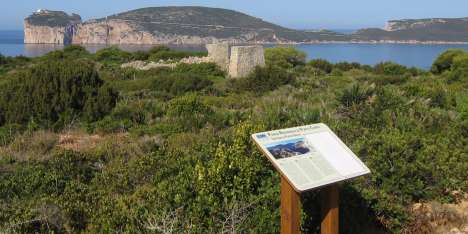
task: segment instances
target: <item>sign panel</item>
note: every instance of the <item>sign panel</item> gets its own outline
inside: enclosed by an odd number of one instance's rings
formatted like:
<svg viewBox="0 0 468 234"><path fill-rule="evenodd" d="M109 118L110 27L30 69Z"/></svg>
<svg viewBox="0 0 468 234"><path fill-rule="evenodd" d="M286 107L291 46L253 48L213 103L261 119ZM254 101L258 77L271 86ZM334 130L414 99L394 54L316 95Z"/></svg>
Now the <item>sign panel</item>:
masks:
<svg viewBox="0 0 468 234"><path fill-rule="evenodd" d="M302 192L308 190L370 173L370 171L360 159L324 124L316 124L292 128L259 133L253 134L252 137L257 145L273 164L298 192Z"/></svg>

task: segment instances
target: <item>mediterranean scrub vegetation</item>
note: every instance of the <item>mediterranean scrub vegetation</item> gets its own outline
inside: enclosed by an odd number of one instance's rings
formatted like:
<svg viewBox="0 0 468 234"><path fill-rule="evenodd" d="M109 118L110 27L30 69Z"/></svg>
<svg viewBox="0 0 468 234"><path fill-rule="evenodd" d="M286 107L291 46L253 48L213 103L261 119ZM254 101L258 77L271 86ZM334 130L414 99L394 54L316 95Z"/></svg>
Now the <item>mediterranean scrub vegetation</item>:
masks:
<svg viewBox="0 0 468 234"><path fill-rule="evenodd" d="M0 231L11 233L278 233L280 226L279 175L252 143L249 136L254 132L323 122L330 126L371 169L372 174L341 184L340 227L343 233L429 233L435 231L429 223L438 221L415 212L415 204L444 203L456 204L466 199L468 185L468 52L450 50L439 56L430 72L387 62L372 66L344 62L335 64L322 60L305 61L305 54L291 48L273 48L265 50L267 67L259 68L243 79L231 80L214 64L185 64L172 68L157 68L145 71L120 67L122 63L134 60L177 60L184 56L193 56L192 52L178 52L159 46L147 52L127 52L111 47L92 54L80 47L74 46L36 58L0 56ZM320 220L318 190L302 194L302 232L318 233ZM445 210L444 223L464 223L460 219Z"/></svg>

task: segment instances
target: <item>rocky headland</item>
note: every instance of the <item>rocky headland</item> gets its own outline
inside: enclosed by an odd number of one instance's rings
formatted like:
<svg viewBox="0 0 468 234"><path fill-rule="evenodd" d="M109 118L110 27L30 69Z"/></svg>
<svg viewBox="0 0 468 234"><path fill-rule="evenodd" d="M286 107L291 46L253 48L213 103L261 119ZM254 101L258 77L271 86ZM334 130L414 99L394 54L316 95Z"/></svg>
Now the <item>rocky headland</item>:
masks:
<svg viewBox="0 0 468 234"><path fill-rule="evenodd" d="M60 11L39 10L26 18L24 22L24 43L71 44L198 44L223 43L240 44L245 43L262 44L337 43L415 43L438 44L446 43L461 44L468 44L468 18L448 19L435 18L431 19L407 20L390 20L384 28L372 28L362 29L350 34L344 34L326 30L299 30L286 28L240 12L225 9L202 7L149 7L125 12L98 19L94 19L83 22L78 14L69 15Z"/></svg>

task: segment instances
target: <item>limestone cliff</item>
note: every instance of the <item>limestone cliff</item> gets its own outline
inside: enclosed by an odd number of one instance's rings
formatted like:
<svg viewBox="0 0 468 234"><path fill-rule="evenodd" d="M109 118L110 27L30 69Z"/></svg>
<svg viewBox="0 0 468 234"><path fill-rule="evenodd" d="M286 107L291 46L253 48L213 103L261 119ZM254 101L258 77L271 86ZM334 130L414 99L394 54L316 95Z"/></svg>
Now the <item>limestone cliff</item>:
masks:
<svg viewBox="0 0 468 234"><path fill-rule="evenodd" d="M243 42L243 39L229 38L223 38L219 39L212 36L207 36L203 37L194 35L178 35L154 31L152 32L142 30L139 26L134 23L123 20L115 19L110 19L103 21L91 21L79 24L74 27L72 41L75 44L200 44L215 43L223 41L235 43Z"/></svg>

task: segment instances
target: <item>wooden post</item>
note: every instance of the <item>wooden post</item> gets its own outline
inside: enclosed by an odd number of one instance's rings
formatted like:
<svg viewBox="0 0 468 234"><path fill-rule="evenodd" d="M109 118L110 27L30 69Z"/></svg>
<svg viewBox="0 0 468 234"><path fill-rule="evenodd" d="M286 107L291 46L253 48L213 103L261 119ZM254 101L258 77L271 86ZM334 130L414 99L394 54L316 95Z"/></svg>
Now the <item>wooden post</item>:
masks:
<svg viewBox="0 0 468 234"><path fill-rule="evenodd" d="M281 178L281 234L300 234L300 196L283 176Z"/></svg>
<svg viewBox="0 0 468 234"><path fill-rule="evenodd" d="M322 189L321 197L322 201L321 214L322 218L321 223L321 234L339 234L339 188L338 184L332 184Z"/></svg>

